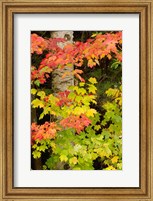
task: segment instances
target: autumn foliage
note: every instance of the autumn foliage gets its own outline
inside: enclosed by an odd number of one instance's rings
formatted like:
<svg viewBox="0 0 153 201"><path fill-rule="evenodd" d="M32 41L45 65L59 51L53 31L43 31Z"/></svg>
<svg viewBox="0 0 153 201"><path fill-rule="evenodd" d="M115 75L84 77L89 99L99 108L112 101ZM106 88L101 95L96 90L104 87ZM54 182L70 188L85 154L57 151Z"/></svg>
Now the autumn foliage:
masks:
<svg viewBox="0 0 153 201"><path fill-rule="evenodd" d="M67 43L62 48L59 44L67 42L65 38L57 38L43 37L37 32L31 34L31 56L32 60L31 75L32 112L35 112L35 122L32 118L31 130L32 148L32 154L33 160L39 158L43 161L42 169L85 170L92 170L96 169L107 170L122 170L122 88L121 84L122 78L122 32L92 32L90 38L85 38L83 42L78 40L71 43ZM55 93L52 84L52 73L57 69L61 70L65 68L70 68L73 70L62 74L61 79L63 79L67 76L74 76L75 84L71 86L68 86L66 90Z"/></svg>
<svg viewBox="0 0 153 201"><path fill-rule="evenodd" d="M31 53L37 52L35 53L40 54L42 54L45 49L49 50L49 52L41 62L39 67L37 71L34 66L31 72L32 74L31 78L34 83L35 80L39 80L42 85L46 80L45 79L44 73L45 75L46 73L48 78L50 72L57 68L63 68L68 65L71 69L72 66L80 67L82 66L85 59L87 60L87 66L91 68L95 67L95 66L100 64L100 60L106 57L110 60L112 57L112 53L114 58L121 62L122 60L122 55L120 51L118 51L116 44L121 44L122 42L122 33L120 32L115 33L117 34L111 34L109 33L104 35L100 34L96 35L97 36L93 39L88 39L85 43L81 42L77 42L73 44L67 44L63 49L58 46L59 41L60 42L64 42L64 39L50 39L46 40L39 36L35 34L31 34L31 43L32 41ZM83 71L78 69L74 69L73 74L81 81L83 81L80 75L84 72Z"/></svg>

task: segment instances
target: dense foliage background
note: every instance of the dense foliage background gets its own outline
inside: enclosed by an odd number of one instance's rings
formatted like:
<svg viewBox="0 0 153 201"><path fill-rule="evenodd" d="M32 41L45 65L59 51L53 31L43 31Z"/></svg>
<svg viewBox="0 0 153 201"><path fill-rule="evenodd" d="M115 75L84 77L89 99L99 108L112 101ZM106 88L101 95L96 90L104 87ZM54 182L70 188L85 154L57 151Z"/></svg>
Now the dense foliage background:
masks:
<svg viewBox="0 0 153 201"><path fill-rule="evenodd" d="M31 103L32 107L31 112L31 127L32 169L67 170L122 170L122 32L99 31L95 32L89 31L61 32L38 31L31 33L31 95Z"/></svg>

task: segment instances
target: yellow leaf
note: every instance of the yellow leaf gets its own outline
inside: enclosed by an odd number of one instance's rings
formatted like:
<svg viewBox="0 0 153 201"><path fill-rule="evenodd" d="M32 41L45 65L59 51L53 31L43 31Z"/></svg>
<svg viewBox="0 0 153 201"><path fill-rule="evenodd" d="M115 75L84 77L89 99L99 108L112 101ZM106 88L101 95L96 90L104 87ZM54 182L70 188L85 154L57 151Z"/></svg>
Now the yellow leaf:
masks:
<svg viewBox="0 0 153 201"><path fill-rule="evenodd" d="M38 97L39 95L41 99L44 99L45 95L46 95L44 91L40 91L37 93Z"/></svg>
<svg viewBox="0 0 153 201"><path fill-rule="evenodd" d="M99 125L95 125L95 127L94 127L97 132L101 127L100 125Z"/></svg>
<svg viewBox="0 0 153 201"><path fill-rule="evenodd" d="M93 37L97 36L97 33L94 33L94 35L93 33L91 37Z"/></svg>
<svg viewBox="0 0 153 201"><path fill-rule="evenodd" d="M43 108L44 106L43 102L40 100L36 98L36 99L33 100L31 104L33 105L33 108L37 108L38 107Z"/></svg>
<svg viewBox="0 0 153 201"><path fill-rule="evenodd" d="M81 82L79 83L80 87L84 86L86 84L83 82Z"/></svg>
<svg viewBox="0 0 153 201"><path fill-rule="evenodd" d="M69 159L69 163L71 164L75 164L73 165L77 164L78 160L76 157L73 157Z"/></svg>
<svg viewBox="0 0 153 201"><path fill-rule="evenodd" d="M109 53L107 56L109 60L112 58L112 57Z"/></svg>
<svg viewBox="0 0 153 201"><path fill-rule="evenodd" d="M35 95L37 92L37 90L33 88L32 90L31 88L31 94Z"/></svg>
<svg viewBox="0 0 153 201"><path fill-rule="evenodd" d="M96 61L95 63L92 59L89 59L88 62L88 66L91 67L95 66L96 65Z"/></svg>
<svg viewBox="0 0 153 201"><path fill-rule="evenodd" d="M102 54L100 57L101 59L105 57L105 54Z"/></svg>
<svg viewBox="0 0 153 201"><path fill-rule="evenodd" d="M90 77L89 80L90 83L94 84L98 83L97 82L96 78L92 77Z"/></svg>
<svg viewBox="0 0 153 201"><path fill-rule="evenodd" d="M56 144L53 142L51 142L50 145L51 146L53 151L55 151L56 147Z"/></svg>
<svg viewBox="0 0 153 201"><path fill-rule="evenodd" d="M111 160L113 164L116 163L117 163L119 157L118 156L114 156Z"/></svg>
<svg viewBox="0 0 153 201"><path fill-rule="evenodd" d="M95 56L93 53L91 56L94 60Z"/></svg>
<svg viewBox="0 0 153 201"><path fill-rule="evenodd" d="M84 114L85 112L83 108L81 107L76 107L73 112L73 114L78 115Z"/></svg>
<svg viewBox="0 0 153 201"><path fill-rule="evenodd" d="M113 166L109 166L104 170L116 170Z"/></svg>
<svg viewBox="0 0 153 201"><path fill-rule="evenodd" d="M96 92L97 88L93 85L89 85L89 89L88 87L89 93L96 94Z"/></svg>
<svg viewBox="0 0 153 201"><path fill-rule="evenodd" d="M95 114L98 112L94 109L90 109L86 112L86 116L89 117L94 117L94 113Z"/></svg>
<svg viewBox="0 0 153 201"><path fill-rule="evenodd" d="M122 163L118 163L117 166L117 167L120 171L122 168Z"/></svg>
<svg viewBox="0 0 153 201"><path fill-rule="evenodd" d="M61 155L60 158L61 162L66 162L68 159L66 155Z"/></svg>

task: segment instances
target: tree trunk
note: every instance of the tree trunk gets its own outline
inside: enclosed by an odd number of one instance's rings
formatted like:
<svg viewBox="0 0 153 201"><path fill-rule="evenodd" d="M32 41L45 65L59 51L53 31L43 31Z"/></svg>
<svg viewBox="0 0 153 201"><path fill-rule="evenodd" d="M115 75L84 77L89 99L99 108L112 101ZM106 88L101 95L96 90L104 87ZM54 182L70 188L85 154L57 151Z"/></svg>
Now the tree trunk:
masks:
<svg viewBox="0 0 153 201"><path fill-rule="evenodd" d="M69 86L73 86L74 84L74 76L72 75L73 67L72 68L68 67L64 67L64 69L55 69L52 73L52 81L53 89L55 94L61 91L65 91L68 87ZM66 39L66 42L59 42L58 44L60 48L62 48L69 43L72 43L73 41L73 31L58 31L56 32L51 32L51 37L54 38L62 38ZM62 76L64 73L68 73L63 79Z"/></svg>

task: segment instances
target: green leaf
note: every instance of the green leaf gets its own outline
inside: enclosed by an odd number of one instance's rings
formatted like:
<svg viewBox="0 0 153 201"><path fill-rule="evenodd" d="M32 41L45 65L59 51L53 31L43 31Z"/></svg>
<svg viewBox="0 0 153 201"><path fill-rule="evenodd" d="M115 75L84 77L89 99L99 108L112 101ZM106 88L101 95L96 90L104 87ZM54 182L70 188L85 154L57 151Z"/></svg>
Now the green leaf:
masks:
<svg viewBox="0 0 153 201"><path fill-rule="evenodd" d="M105 130L104 131L103 129L102 134L105 138L105 140L109 139L110 135L111 135L109 131Z"/></svg>
<svg viewBox="0 0 153 201"><path fill-rule="evenodd" d="M71 63L69 63L65 66L72 68L73 66L73 64Z"/></svg>
<svg viewBox="0 0 153 201"><path fill-rule="evenodd" d="M39 88L40 84L40 82L41 81L38 80L34 81L34 84L38 86Z"/></svg>
<svg viewBox="0 0 153 201"><path fill-rule="evenodd" d="M117 167L120 171L122 168L122 163L118 163L117 166Z"/></svg>
<svg viewBox="0 0 153 201"><path fill-rule="evenodd" d="M51 69L47 66L43 67L40 71L41 73L45 72L46 73L50 73L51 71Z"/></svg>
<svg viewBox="0 0 153 201"><path fill-rule="evenodd" d="M94 129L97 131L102 127L99 125L95 125Z"/></svg>
<svg viewBox="0 0 153 201"><path fill-rule="evenodd" d="M39 151L45 152L45 151L48 147L46 145L42 145L39 147Z"/></svg>
<svg viewBox="0 0 153 201"><path fill-rule="evenodd" d="M51 108L49 107L45 107L42 113L40 114L39 118L40 119L38 120L43 119L44 116L50 113L51 113Z"/></svg>
<svg viewBox="0 0 153 201"><path fill-rule="evenodd" d="M70 92L68 96L69 99L74 100L76 96L77 95L73 92Z"/></svg>
<svg viewBox="0 0 153 201"><path fill-rule="evenodd" d="M42 112L39 117L39 121L40 120L44 118L44 112Z"/></svg>
<svg viewBox="0 0 153 201"><path fill-rule="evenodd" d="M75 100L78 104L79 103L82 101L83 97L81 96L76 96Z"/></svg>
<svg viewBox="0 0 153 201"><path fill-rule="evenodd" d="M93 152L91 153L92 159L93 160L95 160L98 156L99 155Z"/></svg>
<svg viewBox="0 0 153 201"><path fill-rule="evenodd" d="M47 166L45 165L43 165L43 170L47 170Z"/></svg>
<svg viewBox="0 0 153 201"><path fill-rule="evenodd" d="M72 170L80 170L82 169L78 166L74 166L76 167L72 168Z"/></svg>
<svg viewBox="0 0 153 201"><path fill-rule="evenodd" d="M121 65L121 62L118 61L114 62L111 66L111 68L116 69L120 66L118 65Z"/></svg>

